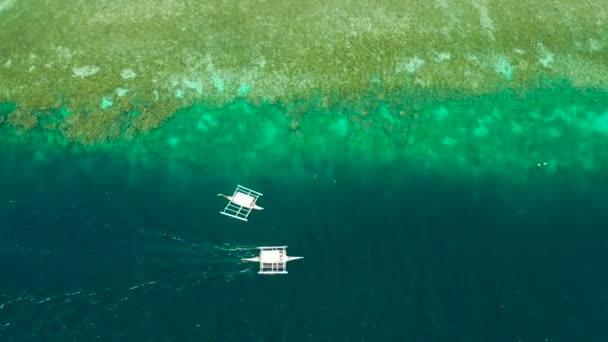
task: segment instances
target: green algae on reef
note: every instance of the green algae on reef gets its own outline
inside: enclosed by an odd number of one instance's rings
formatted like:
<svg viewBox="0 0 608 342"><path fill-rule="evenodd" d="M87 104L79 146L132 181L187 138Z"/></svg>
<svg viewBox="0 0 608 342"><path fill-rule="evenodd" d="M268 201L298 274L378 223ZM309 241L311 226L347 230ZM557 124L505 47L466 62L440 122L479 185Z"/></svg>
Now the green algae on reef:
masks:
<svg viewBox="0 0 608 342"><path fill-rule="evenodd" d="M90 144L119 138L127 120L131 136L156 128L180 108L191 106L200 98L222 105L242 96L253 103L309 98L314 94L336 93L362 95L378 81L389 91L419 87L433 93L440 91L459 91L474 95L494 93L506 88L525 90L535 87L541 78L568 79L575 88L607 88L608 68L605 58L608 47L608 10L596 1L542 0L531 2L479 0L389 1L378 3L349 0L327 2L261 1L237 2L136 0L58 1L13 0L0 7L0 101L18 102L19 110L11 122L26 129L37 127L31 112L66 106L71 110L70 120L59 127L69 140ZM138 120L131 120L128 113L138 112Z"/></svg>

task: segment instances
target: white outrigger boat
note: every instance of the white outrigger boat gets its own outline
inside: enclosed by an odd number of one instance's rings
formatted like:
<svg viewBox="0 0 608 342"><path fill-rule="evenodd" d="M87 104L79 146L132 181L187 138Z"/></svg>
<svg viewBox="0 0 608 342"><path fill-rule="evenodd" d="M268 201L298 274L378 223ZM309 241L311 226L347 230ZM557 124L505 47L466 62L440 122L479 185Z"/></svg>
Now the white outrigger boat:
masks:
<svg viewBox="0 0 608 342"><path fill-rule="evenodd" d="M287 246L277 246L275 247L257 247L260 251L260 255L253 258L244 258L243 261L250 262L256 262L260 263L260 268L258 274L287 274L286 266L287 262L304 258L302 257L293 257L287 256L286 250Z"/></svg>
<svg viewBox="0 0 608 342"><path fill-rule="evenodd" d="M248 221L247 219L252 210L261 210L265 209L256 204L259 197L263 195L263 194L237 184L237 188L232 196L221 194L216 195L228 199L229 201L223 211L220 211L221 214L244 221Z"/></svg>

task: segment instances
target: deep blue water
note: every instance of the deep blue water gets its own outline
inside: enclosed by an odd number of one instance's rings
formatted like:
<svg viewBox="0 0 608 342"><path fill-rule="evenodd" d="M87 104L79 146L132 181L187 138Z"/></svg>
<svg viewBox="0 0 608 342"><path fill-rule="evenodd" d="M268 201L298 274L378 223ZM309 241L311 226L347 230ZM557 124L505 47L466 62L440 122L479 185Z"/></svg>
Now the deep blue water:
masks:
<svg viewBox="0 0 608 342"><path fill-rule="evenodd" d="M418 171L408 166L361 173L352 168L335 166L331 175L319 172L318 177L273 180L270 174L244 175L242 179L225 179L219 170L212 174L189 165L169 166L162 164L137 167L105 155L56 156L44 162L33 162L28 153L5 155L0 168L0 340L7 341L188 341L608 341L608 277L606 263L608 255L608 181L599 177L583 182L568 175L526 185L515 185L494 176L481 179L450 177ZM252 255L247 249L259 245L289 245L288 253L306 258L289 264L287 276L260 276L254 264L240 264L239 258ZM253 213L246 224L218 214L225 203L214 194L231 192L237 182L265 193L260 203L267 210Z"/></svg>

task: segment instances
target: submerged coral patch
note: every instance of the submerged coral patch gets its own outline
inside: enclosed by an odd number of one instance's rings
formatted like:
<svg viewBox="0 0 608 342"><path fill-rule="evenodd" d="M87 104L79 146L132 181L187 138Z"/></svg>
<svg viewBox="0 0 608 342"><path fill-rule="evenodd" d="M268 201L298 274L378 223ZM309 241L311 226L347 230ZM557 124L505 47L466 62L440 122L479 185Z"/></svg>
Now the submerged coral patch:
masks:
<svg viewBox="0 0 608 342"><path fill-rule="evenodd" d="M593 130L599 133L608 135L608 111L607 111L592 120L591 126Z"/></svg>
<svg viewBox="0 0 608 342"><path fill-rule="evenodd" d="M101 107L102 109L106 109L112 106L113 105L113 101L111 97L105 96L104 96L101 101Z"/></svg>
<svg viewBox="0 0 608 342"><path fill-rule="evenodd" d="M138 75L131 69L124 69L121 73L121 77L124 79L132 79L136 77Z"/></svg>
<svg viewBox="0 0 608 342"><path fill-rule="evenodd" d="M0 0L0 12L7 10L14 6L16 2L16 0Z"/></svg>
<svg viewBox="0 0 608 342"><path fill-rule="evenodd" d="M97 74L99 72L100 68L96 66L82 66L84 67L80 67L72 69L73 73L75 77L83 78Z"/></svg>
<svg viewBox="0 0 608 342"><path fill-rule="evenodd" d="M504 76L504 79L508 81L512 80L513 76L514 68L510 62L509 61L509 60L504 57L500 57L496 63L494 69L496 72Z"/></svg>

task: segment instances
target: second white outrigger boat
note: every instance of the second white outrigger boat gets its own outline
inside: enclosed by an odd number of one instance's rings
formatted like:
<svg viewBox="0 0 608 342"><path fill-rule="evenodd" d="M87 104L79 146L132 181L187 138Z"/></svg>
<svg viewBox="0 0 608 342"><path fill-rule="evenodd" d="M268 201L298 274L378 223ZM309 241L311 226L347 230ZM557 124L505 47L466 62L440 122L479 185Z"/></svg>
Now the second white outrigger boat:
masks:
<svg viewBox="0 0 608 342"><path fill-rule="evenodd" d="M277 246L273 247L257 247L260 251L260 255L253 258L244 258L243 261L250 262L260 262L260 268L258 274L287 274L286 266L287 262L304 258L302 257L293 257L287 256L286 250L287 246Z"/></svg>

